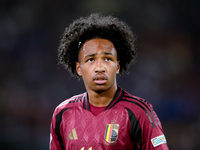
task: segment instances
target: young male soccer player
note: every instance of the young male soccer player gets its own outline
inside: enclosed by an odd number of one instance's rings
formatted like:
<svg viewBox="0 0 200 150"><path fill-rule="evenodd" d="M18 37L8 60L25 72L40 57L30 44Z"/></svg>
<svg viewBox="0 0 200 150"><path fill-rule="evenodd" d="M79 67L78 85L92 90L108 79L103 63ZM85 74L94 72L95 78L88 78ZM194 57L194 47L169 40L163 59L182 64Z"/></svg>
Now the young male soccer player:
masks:
<svg viewBox="0 0 200 150"><path fill-rule="evenodd" d="M116 75L127 71L131 63L135 60L136 54L134 43L135 38L129 27L123 22L111 16L107 16L105 17L98 14L92 14L85 18L81 18L74 21L69 27L65 29L58 51L59 63L64 65L68 71L77 76L82 78L87 92L72 97L64 101L56 108L52 118L51 131L50 150L135 150L168 150L165 137L159 120L151 105L141 98L132 95L125 91L117 85L116 79Z"/></svg>

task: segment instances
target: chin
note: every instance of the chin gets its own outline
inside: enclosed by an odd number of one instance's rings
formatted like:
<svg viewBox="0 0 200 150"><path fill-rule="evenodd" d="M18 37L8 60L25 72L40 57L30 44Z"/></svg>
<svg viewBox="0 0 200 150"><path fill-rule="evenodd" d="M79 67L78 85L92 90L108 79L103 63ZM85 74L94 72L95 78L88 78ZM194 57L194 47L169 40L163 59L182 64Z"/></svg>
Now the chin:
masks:
<svg viewBox="0 0 200 150"><path fill-rule="evenodd" d="M96 91L96 93L100 94L104 92L106 90L100 90Z"/></svg>
<svg viewBox="0 0 200 150"><path fill-rule="evenodd" d="M97 85L94 89L95 92L99 93L99 94L104 92L105 91L109 90L109 87L108 87L104 85Z"/></svg>

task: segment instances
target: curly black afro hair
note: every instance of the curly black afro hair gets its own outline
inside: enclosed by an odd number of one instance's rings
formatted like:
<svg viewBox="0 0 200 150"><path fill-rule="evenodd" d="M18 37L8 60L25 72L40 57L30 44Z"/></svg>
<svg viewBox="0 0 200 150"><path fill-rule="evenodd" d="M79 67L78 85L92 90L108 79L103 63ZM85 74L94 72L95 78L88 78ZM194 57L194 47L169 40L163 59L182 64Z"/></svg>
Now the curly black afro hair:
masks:
<svg viewBox="0 0 200 150"><path fill-rule="evenodd" d="M99 14L91 14L90 16L83 18L82 17L76 20L66 28L64 32L58 48L58 57L59 61L58 64L63 64L66 69L74 75L78 76L75 65L78 61L78 57L79 51L83 44L87 41L96 38L108 39L109 40L113 43L117 51L118 56L118 60L120 60L120 74L126 73L128 69L130 65L130 64L134 62L136 58L135 39L136 39L128 25L121 21L119 19L112 16L102 16Z"/></svg>

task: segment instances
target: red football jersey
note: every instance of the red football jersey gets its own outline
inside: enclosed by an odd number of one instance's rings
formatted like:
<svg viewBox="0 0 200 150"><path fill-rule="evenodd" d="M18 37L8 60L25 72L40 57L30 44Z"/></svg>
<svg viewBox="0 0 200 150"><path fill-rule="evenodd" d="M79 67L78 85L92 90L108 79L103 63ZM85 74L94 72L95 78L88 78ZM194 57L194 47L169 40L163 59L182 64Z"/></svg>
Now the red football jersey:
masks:
<svg viewBox="0 0 200 150"><path fill-rule="evenodd" d="M138 97L133 96L128 93L119 87L113 99L107 107L99 115L95 116L90 112L90 108L87 93L84 93L73 97L63 102L56 108L52 118L51 129L50 150L130 150L168 150L168 148L164 134L159 120L151 105L144 100Z"/></svg>

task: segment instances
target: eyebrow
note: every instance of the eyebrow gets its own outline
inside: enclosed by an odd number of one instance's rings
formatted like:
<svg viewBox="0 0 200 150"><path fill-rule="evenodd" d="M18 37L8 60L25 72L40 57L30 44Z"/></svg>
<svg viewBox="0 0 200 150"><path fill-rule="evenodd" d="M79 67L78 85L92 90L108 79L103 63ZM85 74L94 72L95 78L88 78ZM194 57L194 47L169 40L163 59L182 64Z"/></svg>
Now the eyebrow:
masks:
<svg viewBox="0 0 200 150"><path fill-rule="evenodd" d="M113 55L114 57L114 54L109 52L104 52L105 55Z"/></svg>
<svg viewBox="0 0 200 150"><path fill-rule="evenodd" d="M85 56L85 58L90 57L92 57L96 55L96 53L92 54L90 54ZM114 54L109 52L104 52L105 55L110 55L114 56Z"/></svg>

